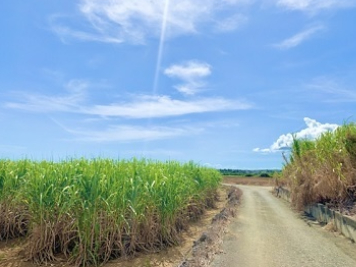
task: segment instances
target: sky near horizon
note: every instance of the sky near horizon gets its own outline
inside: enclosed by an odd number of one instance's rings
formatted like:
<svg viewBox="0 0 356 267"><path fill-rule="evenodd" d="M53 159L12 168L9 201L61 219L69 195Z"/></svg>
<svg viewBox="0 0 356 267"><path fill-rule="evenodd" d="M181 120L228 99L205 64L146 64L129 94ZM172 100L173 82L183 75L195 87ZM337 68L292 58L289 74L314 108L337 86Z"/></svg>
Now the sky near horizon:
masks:
<svg viewBox="0 0 356 267"><path fill-rule="evenodd" d="M107 157L123 159L142 157L158 160L192 161L217 168L252 169L268 169L281 168L283 163L282 151L290 146L293 134L301 138L313 139L343 123L355 121L356 103L356 0L139 0L52 0L22 1L4 1L0 18L1 40L0 105L0 158L61 159L76 157Z"/></svg>

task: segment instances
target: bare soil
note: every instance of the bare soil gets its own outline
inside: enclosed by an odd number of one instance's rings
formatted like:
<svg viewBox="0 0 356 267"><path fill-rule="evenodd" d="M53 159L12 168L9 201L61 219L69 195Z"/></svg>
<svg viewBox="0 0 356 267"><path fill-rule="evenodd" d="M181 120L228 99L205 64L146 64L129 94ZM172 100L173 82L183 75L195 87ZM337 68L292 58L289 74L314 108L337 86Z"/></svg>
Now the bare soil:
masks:
<svg viewBox="0 0 356 267"><path fill-rule="evenodd" d="M241 195L240 190L230 190L223 186L219 192L219 197L215 209L207 210L199 220L192 222L188 230L182 234L182 241L180 245L175 247L169 248L163 251L157 251L156 253L138 254L128 258L123 258L111 261L104 266L107 267L168 267L179 266L184 267L207 266L200 263L207 264L211 262L213 256L219 249L224 231L230 218L235 215L235 210ZM21 254L25 241L24 239L16 239L5 242L0 242L0 267L39 267L34 262L26 261ZM75 267L64 262L48 263L51 267Z"/></svg>
<svg viewBox="0 0 356 267"><path fill-rule="evenodd" d="M277 198L271 194L272 187L238 185L243 192L243 197L240 204L237 218L233 220L230 224L222 246L223 253L217 255L212 263L211 267L233 267L237 266L252 267L262 267L279 266L298 267L302 266L315 267L356 267L356 246L343 237L324 230L317 224L309 223L302 218L300 214L292 210L288 203Z"/></svg>
<svg viewBox="0 0 356 267"><path fill-rule="evenodd" d="M230 221L230 219L236 215L236 208L240 201L242 195L242 191L235 187L230 187L228 194L227 203L225 207L217 214L213 217L212 222L208 229L204 232L197 241L195 241L191 252L178 267L208 267L211 263L217 253L221 252L221 246L225 232Z"/></svg>
<svg viewBox="0 0 356 267"><path fill-rule="evenodd" d="M274 182L272 178L252 177L231 176L230 176L224 176L223 182L227 184L246 185L266 186L273 186L273 182Z"/></svg>

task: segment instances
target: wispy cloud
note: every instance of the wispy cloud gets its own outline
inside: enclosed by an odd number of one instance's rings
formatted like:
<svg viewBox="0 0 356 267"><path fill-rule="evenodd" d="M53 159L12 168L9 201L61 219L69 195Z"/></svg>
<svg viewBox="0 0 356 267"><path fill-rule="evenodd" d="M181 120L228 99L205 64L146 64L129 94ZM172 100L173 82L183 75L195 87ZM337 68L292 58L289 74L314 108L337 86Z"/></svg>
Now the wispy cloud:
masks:
<svg viewBox="0 0 356 267"><path fill-rule="evenodd" d="M340 81L334 78L322 76L323 77L317 77L313 79L310 83L306 84L306 88L308 91L320 93L322 97L321 99L319 95L319 99L322 101L327 102L339 103L346 102L356 102L356 92L354 86L349 86L345 85Z"/></svg>
<svg viewBox="0 0 356 267"><path fill-rule="evenodd" d="M140 126L128 125L111 125L105 129L99 130L92 130L88 129L84 130L68 129L68 127L64 127L66 131L76 136L74 139L75 141L94 142L127 142L144 141L148 141L166 139L173 138L181 136L189 136L200 133L204 130L199 128L179 127L173 127L151 126L144 127Z"/></svg>
<svg viewBox="0 0 356 267"><path fill-rule="evenodd" d="M72 141L95 142L126 142L147 141L167 139L171 139L184 136L200 135L213 129L222 128L229 129L241 126L234 120L202 121L196 122L189 119L184 119L165 122L164 126L160 125L149 124L143 126L142 123L136 124L135 121L131 121L130 124L116 124L110 123L106 126L102 126L101 122L95 121L78 124L74 126L68 126L54 118L50 117L51 120L63 130L73 136L70 140ZM108 120L108 122L112 122L116 120Z"/></svg>
<svg viewBox="0 0 356 267"><path fill-rule="evenodd" d="M7 108L20 109L28 111L44 113L53 112L66 112L107 117L118 117L135 119L150 118L159 118L209 112L215 112L231 110L244 110L253 108L252 104L243 101L235 100L228 100L224 98L202 98L191 100L183 100L173 99L168 96L160 96L138 95L130 99L126 99L115 103L110 103L105 105L89 104L85 102L85 95L81 92L73 92L65 96L49 96L25 93L17 95L17 101L8 102L3 105Z"/></svg>
<svg viewBox="0 0 356 267"><path fill-rule="evenodd" d="M314 140L319 137L323 133L329 131L333 131L340 125L327 123L323 124L305 116L304 121L306 124L307 128L295 133L289 133L281 135L269 148L263 148L265 149L257 148L253 149L254 152L260 152L265 153L276 152L290 149L292 145L293 141L293 136L298 139L303 139Z"/></svg>
<svg viewBox="0 0 356 267"><path fill-rule="evenodd" d="M243 110L253 108L250 104L238 101L232 101L222 98L205 98L194 100L181 100L173 99L167 96L141 96L132 102L121 103L106 105L98 105L84 109L83 110L84 113L88 114L104 116L113 116L131 118L147 118L179 116L190 114L198 113L213 112L231 110Z"/></svg>
<svg viewBox="0 0 356 267"><path fill-rule="evenodd" d="M199 91L205 84L202 79L210 75L211 75L211 67L208 63L191 60L191 61L186 62L179 64L172 65L163 71L168 77L181 79L185 83L176 85L175 88L180 92L187 95L193 95Z"/></svg>
<svg viewBox="0 0 356 267"><path fill-rule="evenodd" d="M25 92L19 92L12 94L17 101L8 102L3 105L8 108L20 109L28 111L41 112L70 112L74 109L83 104L86 98L86 90L89 86L89 82L82 80L74 79L69 81L63 86L69 93L65 95L60 95L50 96Z"/></svg>
<svg viewBox="0 0 356 267"><path fill-rule="evenodd" d="M318 26L314 26L307 29L303 31L298 33L291 37L286 39L281 42L274 45L274 47L281 49L289 49L295 47L299 45L305 41L309 39L316 33L326 28L318 24Z"/></svg>
<svg viewBox="0 0 356 267"><path fill-rule="evenodd" d="M247 23L248 19L248 17L244 15L240 14L237 14L232 16L220 19L216 22L214 29L218 32L230 32L235 30Z"/></svg>
<svg viewBox="0 0 356 267"><path fill-rule="evenodd" d="M356 1L354 0L278 0L277 3L278 6L284 7L288 9L295 10L306 11L304 12L314 13L320 10L331 9L347 8L356 6Z"/></svg>
<svg viewBox="0 0 356 267"><path fill-rule="evenodd" d="M124 39L119 36L112 35L102 32L96 32L92 30L87 31L74 29L68 26L61 22L61 21L68 17L55 15L50 18L49 22L51 29L56 35L58 35L62 42L67 43L67 41L73 39L83 41L99 42L108 43L114 43L118 44L124 42Z"/></svg>
<svg viewBox="0 0 356 267"><path fill-rule="evenodd" d="M152 37L159 37L160 33L160 27L165 7L165 1L151 1L129 0L114 1L110 0L82 0L79 5L79 9L80 13L88 23L87 29L75 29L69 26L67 22L62 22L69 18L57 15L52 16L51 21L52 29L64 40L68 38L73 38L90 41L95 41L119 43L121 42L140 43L144 43L147 38ZM221 17L222 12L238 6L247 4L251 1L245 0L183 0L169 0L169 8L167 16L167 37L177 36L183 34L189 34L198 32L201 24L211 24L214 28L214 21L223 20L227 18ZM231 30L236 29L241 21L235 17L229 17L225 23L225 30Z"/></svg>

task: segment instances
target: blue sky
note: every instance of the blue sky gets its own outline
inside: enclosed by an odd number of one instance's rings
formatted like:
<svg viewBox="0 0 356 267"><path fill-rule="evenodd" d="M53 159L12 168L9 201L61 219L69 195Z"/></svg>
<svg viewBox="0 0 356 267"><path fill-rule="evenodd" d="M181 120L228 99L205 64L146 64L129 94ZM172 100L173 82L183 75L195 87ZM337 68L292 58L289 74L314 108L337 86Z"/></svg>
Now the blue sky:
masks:
<svg viewBox="0 0 356 267"><path fill-rule="evenodd" d="M3 2L0 20L1 40L0 105L0 158L63 159L70 157L102 157L123 158L142 157L160 160L193 161L213 167L247 169L281 168L283 163L281 151L290 145L292 133L302 138L315 138L325 131L335 129L338 125L355 120L356 102L356 0L350 0L158 0L68 0L56 1L50 0L22 1L15 0Z"/></svg>

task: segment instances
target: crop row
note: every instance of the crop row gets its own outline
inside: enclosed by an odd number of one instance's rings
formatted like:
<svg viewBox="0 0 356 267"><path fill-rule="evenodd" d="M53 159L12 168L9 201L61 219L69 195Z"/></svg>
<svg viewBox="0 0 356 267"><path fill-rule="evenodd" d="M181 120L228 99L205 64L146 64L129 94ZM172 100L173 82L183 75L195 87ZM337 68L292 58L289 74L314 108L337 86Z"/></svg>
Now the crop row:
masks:
<svg viewBox="0 0 356 267"><path fill-rule="evenodd" d="M58 162L22 160L18 161L0 160L0 241L21 236L25 236L26 244L24 250L28 258L40 263L64 259L77 265L99 264L115 258L141 251L150 251L177 244L179 240L179 233L186 228L188 220L201 214L206 207L213 204L216 191L222 177L216 170L199 166L191 162L183 164L175 161L159 162L144 160L78 159Z"/></svg>
<svg viewBox="0 0 356 267"><path fill-rule="evenodd" d="M341 208L351 208L356 202L356 125L352 123L340 126L334 131L330 131L323 134L316 140L296 139L294 140L289 159L285 158L287 162L283 169L281 178L276 181L285 185L291 190L291 199L293 204L300 209L309 204L318 202L328 204Z"/></svg>

